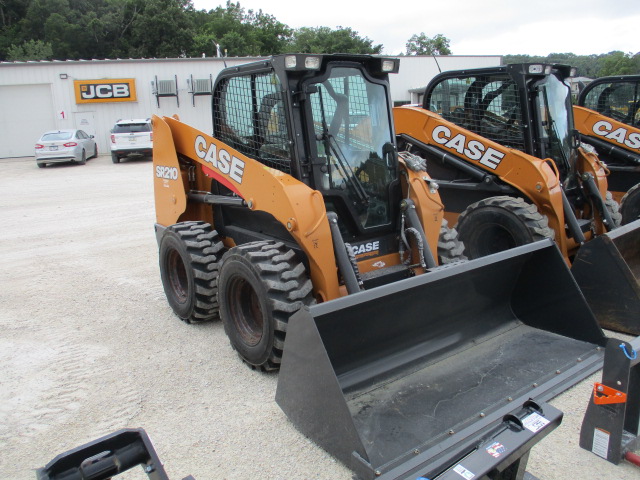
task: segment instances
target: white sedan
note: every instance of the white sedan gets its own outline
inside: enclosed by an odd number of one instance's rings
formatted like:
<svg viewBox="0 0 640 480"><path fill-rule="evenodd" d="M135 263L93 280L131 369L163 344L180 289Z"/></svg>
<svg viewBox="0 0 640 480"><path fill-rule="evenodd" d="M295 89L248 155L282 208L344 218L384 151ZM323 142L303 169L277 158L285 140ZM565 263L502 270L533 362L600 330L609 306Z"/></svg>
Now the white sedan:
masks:
<svg viewBox="0 0 640 480"><path fill-rule="evenodd" d="M49 131L43 134L35 145L35 156L38 167L43 168L49 163L53 163L73 161L80 164L85 164L87 159L98 156L97 146L93 135L89 135L82 130L63 129L59 130Z"/></svg>

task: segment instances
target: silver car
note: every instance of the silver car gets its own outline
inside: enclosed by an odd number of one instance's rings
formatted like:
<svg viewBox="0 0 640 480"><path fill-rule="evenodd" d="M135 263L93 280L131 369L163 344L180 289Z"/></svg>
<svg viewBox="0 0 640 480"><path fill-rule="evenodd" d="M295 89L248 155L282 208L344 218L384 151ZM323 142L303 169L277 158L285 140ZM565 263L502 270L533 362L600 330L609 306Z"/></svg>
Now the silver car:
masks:
<svg viewBox="0 0 640 480"><path fill-rule="evenodd" d="M35 156L38 167L43 168L49 163L55 163L73 161L80 164L85 164L87 159L98 156L97 146L93 135L89 135L82 130L63 129L63 130L48 131L41 136L35 146Z"/></svg>

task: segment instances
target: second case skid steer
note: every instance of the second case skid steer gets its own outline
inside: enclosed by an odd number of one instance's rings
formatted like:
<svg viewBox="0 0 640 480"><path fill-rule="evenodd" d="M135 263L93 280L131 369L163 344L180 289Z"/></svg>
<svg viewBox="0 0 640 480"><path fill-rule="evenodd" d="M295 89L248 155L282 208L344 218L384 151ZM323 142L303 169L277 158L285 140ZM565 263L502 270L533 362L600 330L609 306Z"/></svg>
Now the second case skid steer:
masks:
<svg viewBox="0 0 640 480"><path fill-rule="evenodd" d="M640 218L640 75L627 75L625 76L601 77L590 82L580 93L577 104L573 108L576 125L583 141L595 147L599 155L605 162L610 173L608 177L609 187L615 199L619 201L623 225Z"/></svg>
<svg viewBox="0 0 640 480"><path fill-rule="evenodd" d="M547 240L469 262L461 262L461 243L443 221L443 207L435 186L411 155L397 155L387 74L398 71L398 59L350 55L296 55L276 56L221 72L213 87L213 136L168 117L154 117L154 180L161 276L169 303L179 317L189 323L221 318L231 343L245 362L261 370L280 370L276 400L295 426L355 471L360 478L522 478L530 448L560 423L561 413L545 402L600 367L605 339L554 243Z"/></svg>
<svg viewBox="0 0 640 480"><path fill-rule="evenodd" d="M429 175L439 186L449 223L455 225L469 257L474 258L544 238L554 239L565 258L601 326L618 331L640 335L640 220L618 228L621 219L617 204L607 187L606 169L595 153L579 143L573 123L570 89L565 81L572 72L568 66L535 64L513 64L497 67L445 72L435 77L426 88L422 107L399 107L394 109L395 124L401 147L425 158Z"/></svg>

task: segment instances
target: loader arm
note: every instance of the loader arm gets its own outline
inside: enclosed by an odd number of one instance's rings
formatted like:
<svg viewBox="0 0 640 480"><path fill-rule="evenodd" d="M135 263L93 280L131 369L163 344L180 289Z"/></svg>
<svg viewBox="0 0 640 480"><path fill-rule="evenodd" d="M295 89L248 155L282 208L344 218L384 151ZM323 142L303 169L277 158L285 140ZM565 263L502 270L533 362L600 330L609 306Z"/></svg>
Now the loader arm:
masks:
<svg viewBox="0 0 640 480"><path fill-rule="evenodd" d="M396 133L410 143L412 139L416 141L416 146L421 144L435 147L446 153L462 159L485 171L489 174L498 177L536 205L540 212L549 218L549 226L557 232L563 231L565 227L562 199L562 191L558 174L552 161L539 159L517 150L496 143L445 120L439 115L423 108L411 107L397 107L393 110ZM576 248L575 242L564 235L558 235L556 240L565 258L572 249Z"/></svg>
<svg viewBox="0 0 640 480"><path fill-rule="evenodd" d="M167 226L189 219L186 199L189 192L188 169L182 168L178 159L178 155L189 159L196 168L201 168L205 174L222 184L244 201L249 209L267 212L285 227L307 256L316 298L326 301L340 296L332 238L322 195L289 175L263 165L226 144L174 118L153 116L153 123L155 147L154 152L154 188L156 200L157 223Z"/></svg>
<svg viewBox="0 0 640 480"><path fill-rule="evenodd" d="M619 173L627 176L632 180L626 182L618 188L611 188L614 199L619 202L629 188L635 184L640 175L640 128L626 124L587 108L580 106L574 106L573 111L576 128L585 142L593 145L606 160L613 174Z"/></svg>

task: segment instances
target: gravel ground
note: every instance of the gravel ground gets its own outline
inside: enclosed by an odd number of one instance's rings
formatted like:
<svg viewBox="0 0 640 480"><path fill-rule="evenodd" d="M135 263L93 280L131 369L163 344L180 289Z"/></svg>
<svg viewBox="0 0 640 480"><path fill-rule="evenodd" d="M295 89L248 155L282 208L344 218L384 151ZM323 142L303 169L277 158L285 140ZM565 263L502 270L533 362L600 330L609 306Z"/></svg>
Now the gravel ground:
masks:
<svg viewBox="0 0 640 480"><path fill-rule="evenodd" d="M0 159L2 170L0 185L1 230L0 237L0 372L0 479L35 479L35 469L46 464L57 454L123 427L144 427L149 434L172 480L191 474L198 480L219 479L350 479L352 473L295 430L274 401L277 375L257 373L242 364L233 352L219 322L195 326L182 323L172 313L161 286L153 228L154 214L151 162L144 160L113 165L106 155L79 166L66 164L37 169L33 159ZM595 375L551 402L565 413L563 424L532 450L528 471L542 479L638 479L640 470L628 464L613 465L578 447L579 429ZM139 470L118 478L146 478Z"/></svg>

